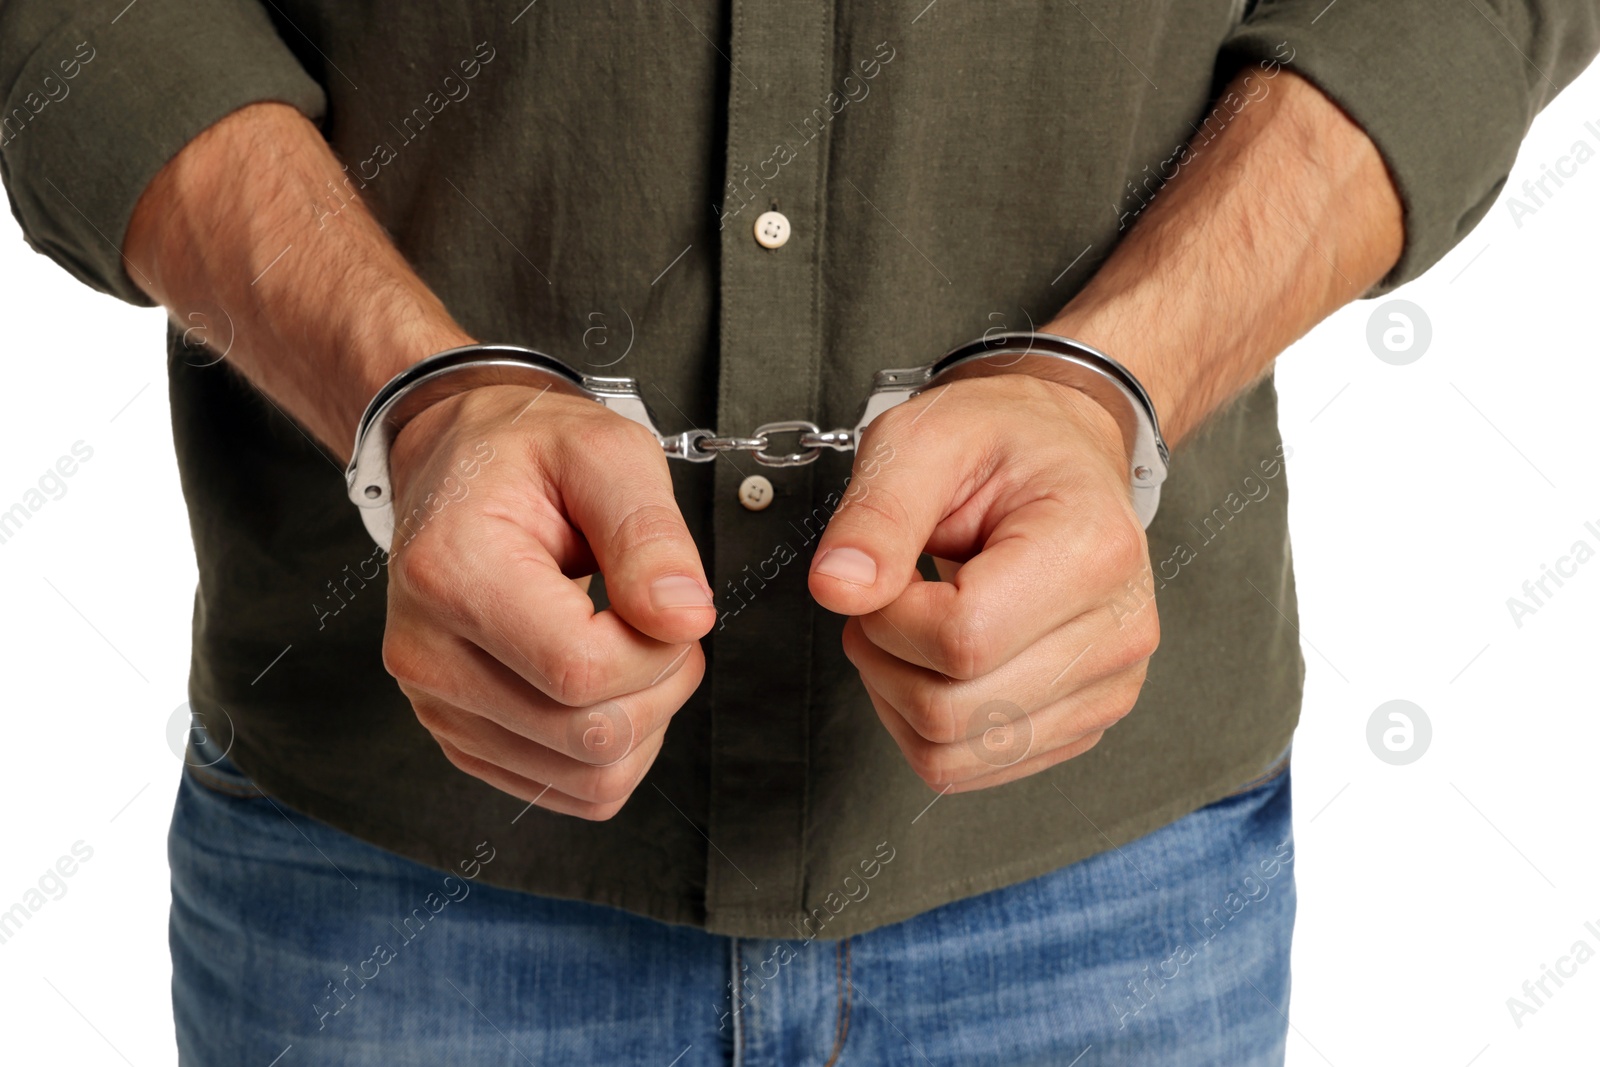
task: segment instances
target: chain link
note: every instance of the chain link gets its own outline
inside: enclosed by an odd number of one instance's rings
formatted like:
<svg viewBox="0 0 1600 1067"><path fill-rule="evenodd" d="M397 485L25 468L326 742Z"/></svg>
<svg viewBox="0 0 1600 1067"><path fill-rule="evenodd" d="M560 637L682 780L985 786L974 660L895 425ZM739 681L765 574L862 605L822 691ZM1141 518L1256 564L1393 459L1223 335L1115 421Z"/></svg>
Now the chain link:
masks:
<svg viewBox="0 0 1600 1067"><path fill-rule="evenodd" d="M817 424L804 420L790 420L759 425L750 437L717 436L706 430L688 431L683 458L713 458L718 452L748 452L757 463L771 467L787 467L804 465L815 461L826 448L847 452L854 447L853 431L849 429L823 431ZM772 436L795 434L797 451L775 454L771 452Z"/></svg>

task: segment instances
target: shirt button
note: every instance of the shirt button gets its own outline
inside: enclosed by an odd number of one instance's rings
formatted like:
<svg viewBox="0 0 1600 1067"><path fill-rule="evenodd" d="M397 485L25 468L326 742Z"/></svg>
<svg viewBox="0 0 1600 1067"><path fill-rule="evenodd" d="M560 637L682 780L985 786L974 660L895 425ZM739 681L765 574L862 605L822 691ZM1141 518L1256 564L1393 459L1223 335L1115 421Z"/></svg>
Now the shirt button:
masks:
<svg viewBox="0 0 1600 1067"><path fill-rule="evenodd" d="M749 511L760 511L768 507L774 497L773 486L768 479L760 475L752 475L745 478L739 487L738 494L740 503Z"/></svg>
<svg viewBox="0 0 1600 1067"><path fill-rule="evenodd" d="M758 244L767 249L776 249L782 247L790 237L791 225L787 217L776 211L769 211L762 214L755 220L754 231Z"/></svg>

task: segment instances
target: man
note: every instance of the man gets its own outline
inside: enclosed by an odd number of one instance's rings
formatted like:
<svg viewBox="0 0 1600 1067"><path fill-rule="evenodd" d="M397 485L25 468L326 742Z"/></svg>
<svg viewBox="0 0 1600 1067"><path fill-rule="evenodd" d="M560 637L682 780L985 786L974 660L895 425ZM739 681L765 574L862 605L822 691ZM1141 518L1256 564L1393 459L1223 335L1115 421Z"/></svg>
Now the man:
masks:
<svg viewBox="0 0 1600 1067"><path fill-rule="evenodd" d="M220 0L197 9L151 0L120 10L17 0L0 11L5 181L29 242L86 282L129 301L167 306L174 429L200 569L191 696L201 722L172 834L174 1005L184 1062L489 1063L1280 1063L1284 1052L1293 885L1286 762L1302 683L1271 360L1337 306L1415 278L1453 245L1492 203L1531 118L1600 48L1596 5L1313 2L1027 6L756 3L441 5L418 10ZM1061 336L1113 356L1147 392L1173 461L1153 523L1134 506L1127 431L1101 397L1023 363L936 385L875 417L851 454L801 447L808 464L764 466L790 444L773 430L702 465L668 461L660 438L589 398L525 383L464 389L416 411L388 450L395 533L375 548L340 479L369 401L430 354L490 341L530 345L592 374L632 376L664 428L738 437L780 420L847 426L878 369L925 364L956 345L1004 330Z"/></svg>

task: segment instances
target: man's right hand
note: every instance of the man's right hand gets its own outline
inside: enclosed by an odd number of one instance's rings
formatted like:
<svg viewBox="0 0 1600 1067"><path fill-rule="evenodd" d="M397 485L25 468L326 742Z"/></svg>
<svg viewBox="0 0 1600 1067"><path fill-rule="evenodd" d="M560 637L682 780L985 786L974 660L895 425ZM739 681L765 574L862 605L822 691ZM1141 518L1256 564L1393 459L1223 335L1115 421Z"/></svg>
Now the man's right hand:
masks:
<svg viewBox="0 0 1600 1067"><path fill-rule="evenodd" d="M607 819L620 810L659 752L668 721L699 685L706 665L699 643L716 615L696 547L676 505L662 448L645 429L589 400L526 388L503 386L473 390L428 409L400 433L391 452L397 528L391 553L384 663L452 764L497 788L552 810L591 819ZM587 575L603 573L611 608L596 613L586 591Z"/></svg>
<svg viewBox="0 0 1600 1067"><path fill-rule="evenodd" d="M400 434L390 456L397 502L384 661L453 763L500 789L551 809L595 820L619 811L660 749L666 724L704 676L699 642L715 618L699 557L675 504L662 448L643 428L587 399L510 387L475 390L429 408ZM473 341L407 263L361 200L315 125L286 104L262 103L242 107L197 136L164 167L141 197L123 242L131 277L183 327L194 327L195 308L222 309L227 361L345 464L361 412L382 384L417 359ZM594 613L585 576L603 572L612 609ZM339 191L340 209L328 212L329 191Z"/></svg>

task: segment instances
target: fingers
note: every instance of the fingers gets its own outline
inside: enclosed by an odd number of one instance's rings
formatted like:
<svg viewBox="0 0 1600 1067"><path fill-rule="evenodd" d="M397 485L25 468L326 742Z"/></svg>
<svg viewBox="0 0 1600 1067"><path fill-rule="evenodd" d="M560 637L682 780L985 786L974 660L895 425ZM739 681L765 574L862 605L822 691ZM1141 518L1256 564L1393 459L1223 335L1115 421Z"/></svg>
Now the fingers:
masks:
<svg viewBox="0 0 1600 1067"><path fill-rule="evenodd" d="M1134 707L1160 634L1153 606L1142 614L1124 616L1103 605L1082 613L985 673L962 679L910 662L900 654L904 635L887 623L895 647L884 648L877 637L887 611L847 620L843 633L843 650L859 672L878 715L916 773L934 788L958 791L985 788L1021 778L1089 750L1101 735ZM923 588L914 584L905 597Z"/></svg>
<svg viewBox="0 0 1600 1067"><path fill-rule="evenodd" d="M862 624L875 643L906 660L963 680L986 675L1068 621L1107 602L1128 582L1128 575L1147 570L1147 544L1138 523L1113 506L1106 517L1087 514L1093 506L1086 503L1075 508L1048 496L1023 503L1004 513L980 550L946 581L913 583L877 614L862 616Z"/></svg>
<svg viewBox="0 0 1600 1067"><path fill-rule="evenodd" d="M1016 764L1000 766L991 773L949 784L948 788L941 785L939 789L957 794L987 789L1025 778L1086 753L1101 741L1107 731L1102 730L1093 732L1059 748L1027 758Z"/></svg>
<svg viewBox="0 0 1600 1067"><path fill-rule="evenodd" d="M622 806L659 752L667 723L703 678L705 660L698 643L716 619L698 553L677 509L660 442L639 426L582 398L507 387L475 390L427 411L398 437L391 457L400 512L407 516L390 561L389 614L383 660L448 758L460 768L532 803L588 818L607 818ZM611 609L597 613L587 591L587 574L604 573Z"/></svg>
<svg viewBox="0 0 1600 1067"><path fill-rule="evenodd" d="M673 660L682 645L705 635L714 621L697 552L676 508L660 444L641 427L587 400L512 389L484 389L465 394L444 413L455 420L425 436L398 438L407 473L399 509L418 518L405 524L405 538L390 560L391 628L451 632L482 648L556 701L577 707L644 688ZM613 610L595 613L589 595L569 578L591 572L597 564L605 575ZM390 652L404 658L403 643Z"/></svg>
<svg viewBox="0 0 1600 1067"><path fill-rule="evenodd" d="M424 696L490 721L520 737L585 763L609 764L664 730L674 713L688 700L704 676L705 657L698 643L683 645L659 678L639 690L582 707L570 707L552 700L483 650L452 634L425 638L418 661L434 668L410 672L401 681L403 690L414 700Z"/></svg>
<svg viewBox="0 0 1600 1067"><path fill-rule="evenodd" d="M811 591L825 607L858 617L873 643L906 661L963 681L984 677L1072 619L1117 600L1127 604L1129 587L1148 587L1148 543L1130 501L1120 432L1105 410L1076 390L1023 375L958 381L915 398L881 416L869 429L850 490L822 537L811 575ZM923 550L943 561L940 582L919 581L914 562ZM887 447L892 458L867 471L868 451Z"/></svg>
<svg viewBox="0 0 1600 1067"><path fill-rule="evenodd" d="M886 727L918 774L937 789L981 788L1020 777L1088 750L1136 701L1160 632L1152 598L1127 595L1150 587L1146 538L1130 503L1123 441L1114 419L1090 397L1064 386L1017 373L958 381L912 399L874 420L864 445L890 448L892 460L867 473L859 455L851 491L831 519L812 564L810 588L821 605L850 616L843 643ZM939 561L940 582L921 581L914 564L924 550Z"/></svg>
<svg viewBox="0 0 1600 1067"><path fill-rule="evenodd" d="M504 768L468 754L447 740L436 738L447 759L460 770L530 804L556 812L595 821L610 819L624 805L625 801L601 805L585 802L554 789L547 784L528 779Z"/></svg>
<svg viewBox="0 0 1600 1067"><path fill-rule="evenodd" d="M813 561L809 585L820 605L844 614L866 617L874 639L904 658L965 679L985 674L1058 626L1108 598L1148 566L1146 539L1128 498L1125 472L1106 455L1098 433L1071 423L1051 384L1009 375L1007 381L958 382L890 410L873 423L859 456L850 490L829 521ZM965 561L946 582L918 582L916 559L925 550L945 559Z"/></svg>
<svg viewBox="0 0 1600 1067"><path fill-rule="evenodd" d="M962 680L911 664L874 644L864 628L869 617L847 621L843 636L844 653L873 689L901 714L911 729L930 742L951 743L977 736L994 725L983 709L995 704L1019 713L1032 713L1094 683L1149 660L1150 646L1137 634L1104 631L1097 617L1086 616L1067 624L997 670L976 679Z"/></svg>
<svg viewBox="0 0 1600 1067"><path fill-rule="evenodd" d="M949 742L929 741L909 724L904 714L867 682L866 688L877 714L915 773L932 788L960 792L989 787L1020 778L1080 754L1097 743L1101 735L1131 710L1144 680L1145 670L1142 664L1100 680L1064 698L1027 713L1003 700L979 706L973 719L984 727L972 736Z"/></svg>
<svg viewBox="0 0 1600 1067"><path fill-rule="evenodd" d="M844 615L862 615L888 605L917 578L916 563L938 524L951 513L952 503L963 496L973 470L986 458L966 439L922 431L918 420L947 390L937 389L886 413L873 422L855 458L851 487L830 518L813 558L809 578L810 592L821 606Z"/></svg>
<svg viewBox="0 0 1600 1067"><path fill-rule="evenodd" d="M449 706L428 696L414 702L419 718L436 738L456 751L525 779L551 788L569 798L585 804L603 805L624 803L644 777L664 742L664 733L658 733L613 762L598 765L573 758L526 739L486 719Z"/></svg>
<svg viewBox="0 0 1600 1067"><path fill-rule="evenodd" d="M698 643L685 644L659 677L641 690L583 707L569 707L551 698L483 650L454 635L435 635L430 644L412 640L405 663L389 662L423 726L429 730L453 764L502 790L548 809L588 819L608 819L620 809L640 783L661 748L669 721L703 678L705 659ZM393 641L394 628L385 640L386 659L393 659Z"/></svg>
<svg viewBox="0 0 1600 1067"><path fill-rule="evenodd" d="M484 651L555 702L578 708L647 688L668 671L683 649L647 637L611 611L596 612L587 594L563 574L541 547L510 525L453 536L458 530L439 530L439 536L419 539L391 561L390 614L384 645L385 664L392 676L425 689L448 692L463 671L432 634L454 634Z"/></svg>
<svg viewBox="0 0 1600 1067"><path fill-rule="evenodd" d="M641 427L616 415L559 440L555 448L556 484L569 517L585 537L606 582L607 595L614 610L632 627L660 641L677 644L698 639L710 631L716 616L699 554L676 504L664 454L657 440Z"/></svg>

